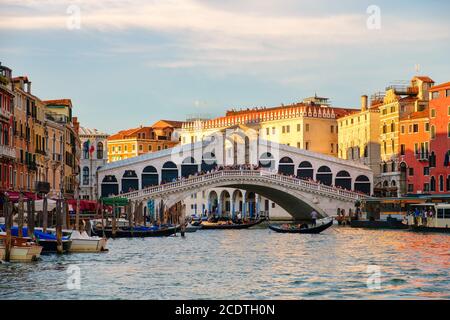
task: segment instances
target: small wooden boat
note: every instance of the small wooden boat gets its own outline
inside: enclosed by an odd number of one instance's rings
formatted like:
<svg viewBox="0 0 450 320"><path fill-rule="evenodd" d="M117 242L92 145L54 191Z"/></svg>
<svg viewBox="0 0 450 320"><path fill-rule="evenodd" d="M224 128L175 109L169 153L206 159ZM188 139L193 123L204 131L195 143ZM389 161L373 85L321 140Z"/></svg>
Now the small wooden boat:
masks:
<svg viewBox="0 0 450 320"><path fill-rule="evenodd" d="M11 237L12 243L10 254L10 262L29 262L38 260L43 248L35 243L29 241L29 239L25 238ZM5 257L6 249L5 245L6 235L2 233L0 235L0 260L3 260Z"/></svg>
<svg viewBox="0 0 450 320"><path fill-rule="evenodd" d="M310 234L317 234L323 231L332 226L333 222L332 218L329 222L321 224L311 227L307 225L304 224L299 227L297 225L293 225L291 224L286 227L282 225L269 225L269 228L274 231L281 233L289 233Z"/></svg>
<svg viewBox="0 0 450 320"><path fill-rule="evenodd" d="M212 222L206 221L201 224L203 230L208 230L219 229L223 230L238 229L246 229L259 224L263 222L266 219L258 219L258 220L247 222L240 223L236 223L229 221L224 221Z"/></svg>
<svg viewBox="0 0 450 320"><path fill-rule="evenodd" d="M102 236L104 231L105 237L110 238L122 238L145 237L164 237L173 235L180 231L181 229L179 225L175 226L166 226L158 227L154 226L150 227L137 227L129 228L131 227L117 229L113 237L113 232L111 227L105 228L103 231L102 228L96 227L93 228L93 232L98 236Z"/></svg>
<svg viewBox="0 0 450 320"><path fill-rule="evenodd" d="M186 225L185 232L190 232L188 233L196 232L198 230L202 229L202 224L194 224L190 223Z"/></svg>
<svg viewBox="0 0 450 320"><path fill-rule="evenodd" d="M106 246L107 242L106 238L96 236L90 237L85 231L81 233L75 230L70 235L70 239L72 242L70 249L70 252L79 252L77 253L86 252L96 252L107 251Z"/></svg>

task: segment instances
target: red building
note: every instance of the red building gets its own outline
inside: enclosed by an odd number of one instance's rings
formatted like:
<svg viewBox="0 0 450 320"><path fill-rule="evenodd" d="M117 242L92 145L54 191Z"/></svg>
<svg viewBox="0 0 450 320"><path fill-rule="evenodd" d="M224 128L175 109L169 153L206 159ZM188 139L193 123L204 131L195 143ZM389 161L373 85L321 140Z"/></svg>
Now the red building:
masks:
<svg viewBox="0 0 450 320"><path fill-rule="evenodd" d="M12 188L12 180L15 158L16 157L13 145L13 105L14 93L11 79L12 75L12 70L0 64L0 190L3 191L8 190Z"/></svg>
<svg viewBox="0 0 450 320"><path fill-rule="evenodd" d="M430 104L429 108L430 124L430 189L431 193L446 193L450 192L450 134L450 82L449 82L435 86L430 89Z"/></svg>
<svg viewBox="0 0 450 320"><path fill-rule="evenodd" d="M429 107L423 110L410 113L400 117L399 127L400 159L401 182L407 187L406 193L428 193L430 190L430 175L429 170L430 138Z"/></svg>

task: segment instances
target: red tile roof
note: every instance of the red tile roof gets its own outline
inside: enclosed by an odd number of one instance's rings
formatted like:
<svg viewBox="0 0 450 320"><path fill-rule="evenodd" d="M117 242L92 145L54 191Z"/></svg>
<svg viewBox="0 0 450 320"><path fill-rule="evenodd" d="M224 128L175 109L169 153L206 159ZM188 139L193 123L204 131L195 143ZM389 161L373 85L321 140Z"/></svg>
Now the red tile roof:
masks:
<svg viewBox="0 0 450 320"><path fill-rule="evenodd" d="M431 82L434 83L434 79L433 81L430 77L426 76L417 76L414 78L416 78L424 82L429 82L427 83Z"/></svg>
<svg viewBox="0 0 450 320"><path fill-rule="evenodd" d="M43 101L44 104L49 105L57 105L72 106L72 104L71 99L56 99L54 100L47 100Z"/></svg>
<svg viewBox="0 0 450 320"><path fill-rule="evenodd" d="M432 91L437 91L441 89L445 89L449 88L450 90L450 82L445 82L447 83L444 83L434 86L429 90Z"/></svg>

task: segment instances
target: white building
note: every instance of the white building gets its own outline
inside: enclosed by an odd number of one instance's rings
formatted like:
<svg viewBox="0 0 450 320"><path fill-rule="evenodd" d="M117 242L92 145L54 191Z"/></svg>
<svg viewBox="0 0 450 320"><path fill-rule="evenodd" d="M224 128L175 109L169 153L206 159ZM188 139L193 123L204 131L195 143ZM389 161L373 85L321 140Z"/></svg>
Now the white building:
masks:
<svg viewBox="0 0 450 320"><path fill-rule="evenodd" d="M79 134L81 142L82 151L80 165L80 175L79 179L80 183L80 199L93 200L98 199L97 190L97 170L106 164L108 159L107 154L107 142L108 134L100 132L96 129L91 129L80 127Z"/></svg>

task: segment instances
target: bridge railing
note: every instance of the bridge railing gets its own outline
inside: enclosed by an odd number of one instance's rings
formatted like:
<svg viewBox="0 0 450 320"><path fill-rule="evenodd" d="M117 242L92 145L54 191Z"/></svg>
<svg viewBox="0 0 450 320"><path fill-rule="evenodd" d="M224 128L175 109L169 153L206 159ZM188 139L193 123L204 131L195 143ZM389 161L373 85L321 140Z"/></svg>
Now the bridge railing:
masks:
<svg viewBox="0 0 450 320"><path fill-rule="evenodd" d="M182 187L185 188L190 186L194 187L200 183L217 180L219 178L233 178L238 179L244 177L263 177L267 180L286 184L299 186L305 189L345 197L356 200L360 200L365 198L368 196L356 192L325 185L314 181L310 181L283 175L264 170L223 170L198 176L183 178L181 180L156 186L153 186L119 195L116 197L125 197L130 199L143 197L168 191L175 190Z"/></svg>

